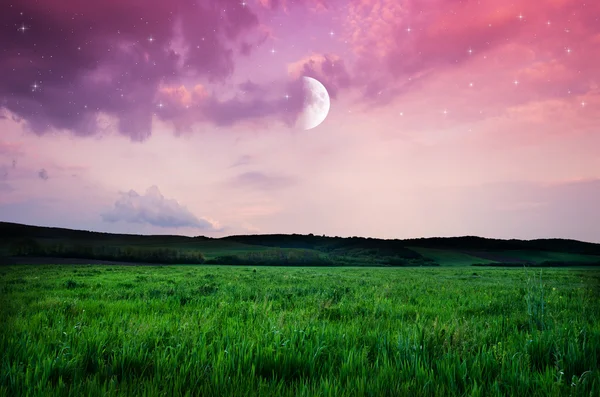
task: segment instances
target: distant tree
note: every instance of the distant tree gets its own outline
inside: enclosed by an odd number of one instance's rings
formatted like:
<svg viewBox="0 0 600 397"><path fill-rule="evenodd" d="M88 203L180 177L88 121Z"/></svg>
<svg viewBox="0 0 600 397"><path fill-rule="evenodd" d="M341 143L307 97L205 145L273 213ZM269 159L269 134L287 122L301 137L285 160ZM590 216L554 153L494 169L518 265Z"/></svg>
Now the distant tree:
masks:
<svg viewBox="0 0 600 397"><path fill-rule="evenodd" d="M10 250L13 255L20 256L30 256L41 255L44 251L42 247L36 240L30 238L26 239L19 240L12 244Z"/></svg>

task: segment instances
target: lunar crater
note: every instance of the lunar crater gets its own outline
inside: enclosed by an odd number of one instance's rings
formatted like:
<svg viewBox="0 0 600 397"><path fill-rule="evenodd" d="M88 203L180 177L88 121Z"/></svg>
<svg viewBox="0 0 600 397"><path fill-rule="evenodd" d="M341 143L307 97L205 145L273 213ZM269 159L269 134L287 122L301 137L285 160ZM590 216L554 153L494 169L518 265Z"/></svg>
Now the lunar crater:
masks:
<svg viewBox="0 0 600 397"><path fill-rule="evenodd" d="M302 111L297 120L296 127L305 130L314 128L321 124L326 118L330 109L330 97L324 85L316 79L304 76L302 84L305 98Z"/></svg>

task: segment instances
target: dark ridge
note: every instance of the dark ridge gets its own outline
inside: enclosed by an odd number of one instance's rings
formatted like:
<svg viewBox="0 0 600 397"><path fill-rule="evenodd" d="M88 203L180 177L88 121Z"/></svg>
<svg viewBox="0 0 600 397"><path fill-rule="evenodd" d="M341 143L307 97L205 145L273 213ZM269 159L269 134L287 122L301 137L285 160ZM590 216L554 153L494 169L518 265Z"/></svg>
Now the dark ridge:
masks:
<svg viewBox="0 0 600 397"><path fill-rule="evenodd" d="M0 222L0 239L31 238L54 239L63 239L84 240L89 239L100 240L102 239L113 240L117 239L126 241L143 239L148 242L154 239L166 242L194 241L192 237L173 235L147 235L125 234L115 234L111 233L68 229L66 228L35 226L6 222ZM209 237L199 236L195 239L213 239Z"/></svg>
<svg viewBox="0 0 600 397"><path fill-rule="evenodd" d="M425 238L402 240L406 246L429 248L452 249L459 249L461 250L470 249L491 251L500 250L533 250L561 252L577 254L600 255L600 244L588 243L575 240L563 239L550 239L520 240L514 239L508 240L492 239L473 236L463 236L465 237L433 238Z"/></svg>
<svg viewBox="0 0 600 397"><path fill-rule="evenodd" d="M359 237L351 237L347 238L294 234L288 235L276 234L268 235L241 235L229 236L221 239L254 245L287 247L294 248L315 248L324 246L345 248L352 246L367 248L392 248L415 247L460 250L508 251L513 250L534 250L593 255L600 255L600 244L591 243L565 239L508 240L494 239L473 236L453 237L442 237L407 239L402 240L394 239L378 239Z"/></svg>
<svg viewBox="0 0 600 397"><path fill-rule="evenodd" d="M169 263L187 260L196 263L205 261L188 253L202 254L203 250L219 251L208 258L207 263L244 261L258 264L293 263L316 263L324 265L332 261L338 264L373 263L392 266L421 265L433 266L435 262L410 248L432 248L465 253L509 265L516 261L520 265L528 261L502 255L502 252L524 250L600 256L600 244L563 239L511 240L492 239L473 236L424 238L400 240L357 237L329 237L324 235L278 234L252 235L237 235L220 238L213 238L202 236L191 237L171 235L143 235L121 234L74 230L63 228L31 226L0 221L0 255L30 255L80 257L84 255L90 259L122 261L127 259L153 262L162 261ZM247 253L248 246L261 247L269 253L254 254ZM246 245L228 251L231 243ZM558 264L548 262L546 266L554 266Z"/></svg>

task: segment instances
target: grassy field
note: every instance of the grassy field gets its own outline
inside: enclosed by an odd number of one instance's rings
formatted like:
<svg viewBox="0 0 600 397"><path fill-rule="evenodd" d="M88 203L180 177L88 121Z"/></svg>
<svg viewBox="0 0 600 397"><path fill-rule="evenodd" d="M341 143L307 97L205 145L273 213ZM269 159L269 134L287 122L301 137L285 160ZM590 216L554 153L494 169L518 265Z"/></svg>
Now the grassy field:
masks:
<svg viewBox="0 0 600 397"><path fill-rule="evenodd" d="M464 253L455 251L441 249L417 247L408 247L417 252L423 256L432 259L441 266L469 266L473 264L479 264L496 263L495 261L489 260Z"/></svg>
<svg viewBox="0 0 600 397"><path fill-rule="evenodd" d="M597 264L600 260L600 256L558 252L549 252L529 250L516 250L514 251L500 251L478 252L471 252L470 254L484 259L493 258L492 260L514 262L525 262L536 263L550 261L579 262L583 264L592 262ZM486 263L484 261L477 263Z"/></svg>
<svg viewBox="0 0 600 397"><path fill-rule="evenodd" d="M83 395L316 396L600 396L600 269L550 269L538 270L458 267L418 268L334 268L178 266L46 266L0 267L0 349L1 354L0 395Z"/></svg>
<svg viewBox="0 0 600 397"><path fill-rule="evenodd" d="M539 263L548 262L556 262L579 263L583 264L600 262L600 256L571 253L528 250L482 251L470 250L461 251L444 249L417 247L408 247L424 257L432 259L441 266L467 266L475 264L486 264L504 262Z"/></svg>

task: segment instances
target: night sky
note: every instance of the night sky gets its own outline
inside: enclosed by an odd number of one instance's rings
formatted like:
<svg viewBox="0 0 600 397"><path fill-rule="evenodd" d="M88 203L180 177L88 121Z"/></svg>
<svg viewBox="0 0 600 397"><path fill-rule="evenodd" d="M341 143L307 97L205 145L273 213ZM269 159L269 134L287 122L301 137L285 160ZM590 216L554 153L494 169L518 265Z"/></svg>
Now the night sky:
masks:
<svg viewBox="0 0 600 397"><path fill-rule="evenodd" d="M502 238L571 238L600 243L600 2L593 0L481 0L102 0L1 0L0 13L0 220L40 225L113 232L220 236L253 233L304 233L391 238L468 235ZM315 78L327 88L332 104L326 120L312 130L294 128L306 99L301 84L303 76Z"/></svg>

